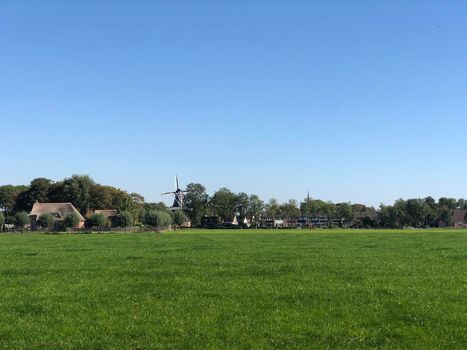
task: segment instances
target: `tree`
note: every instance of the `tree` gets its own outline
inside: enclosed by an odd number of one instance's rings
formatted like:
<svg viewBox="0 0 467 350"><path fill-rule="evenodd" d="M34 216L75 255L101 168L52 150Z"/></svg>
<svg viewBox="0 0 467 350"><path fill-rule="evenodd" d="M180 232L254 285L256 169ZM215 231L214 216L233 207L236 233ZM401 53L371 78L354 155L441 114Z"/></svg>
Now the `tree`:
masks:
<svg viewBox="0 0 467 350"><path fill-rule="evenodd" d="M438 204L439 207L448 209L453 210L457 208L458 201L454 198L449 198L443 197L439 199Z"/></svg>
<svg viewBox="0 0 467 350"><path fill-rule="evenodd" d="M111 187L112 191L112 207L113 209L117 209L119 211L131 211L135 208L134 203L132 198L127 192L120 189Z"/></svg>
<svg viewBox="0 0 467 350"><path fill-rule="evenodd" d="M347 225L349 224L354 220L355 216L352 205L349 203L340 203L336 205L336 214L337 218L341 220L341 225L345 224L344 223L344 221Z"/></svg>
<svg viewBox="0 0 467 350"><path fill-rule="evenodd" d="M235 204L236 212L238 212L240 220L239 221L242 225L248 213L249 203L249 198L247 194L243 192L237 194L235 200Z"/></svg>
<svg viewBox="0 0 467 350"><path fill-rule="evenodd" d="M167 227L171 225L173 221L172 216L168 213L163 211L159 211L156 216L156 220L158 225L158 227L163 228Z"/></svg>
<svg viewBox="0 0 467 350"><path fill-rule="evenodd" d="M137 193L134 192L130 194L130 196L132 200L135 207L143 205L145 202L145 198L141 195Z"/></svg>
<svg viewBox="0 0 467 350"><path fill-rule="evenodd" d="M232 218L236 213L236 195L226 188L222 188L213 194L210 202L211 208L214 214L220 217L224 220L228 220Z"/></svg>
<svg viewBox="0 0 467 350"><path fill-rule="evenodd" d="M393 227L402 228L407 224L408 224L407 211L407 206L406 201L402 199L398 199L394 204L392 207L391 211L391 215L393 226Z"/></svg>
<svg viewBox="0 0 467 350"><path fill-rule="evenodd" d="M0 212L0 232L4 231L3 230L3 229L5 222L5 217L3 213L4 212Z"/></svg>
<svg viewBox="0 0 467 350"><path fill-rule="evenodd" d="M172 218L170 214L164 211L156 210L151 210L146 214L145 219L145 223L150 226L154 227L155 229L158 228L168 227L172 222Z"/></svg>
<svg viewBox="0 0 467 350"><path fill-rule="evenodd" d="M129 227L133 225L134 219L134 218L131 212L127 211L121 211L119 215L119 225L122 227Z"/></svg>
<svg viewBox="0 0 467 350"><path fill-rule="evenodd" d="M265 209L266 215L272 218L274 218L280 215L280 206L277 200L273 198L269 200L269 201L266 205Z"/></svg>
<svg viewBox="0 0 467 350"><path fill-rule="evenodd" d="M146 225L154 227L154 228L157 227L157 210L150 210L146 212L144 216L144 222Z"/></svg>
<svg viewBox="0 0 467 350"><path fill-rule="evenodd" d="M33 205L36 201L41 202L48 202L48 196L50 188L52 181L48 179L44 178L39 178L32 180L27 190L20 193L16 200L15 207L15 211L30 211Z"/></svg>
<svg viewBox="0 0 467 350"><path fill-rule="evenodd" d="M426 216L425 205L424 200L420 199L410 199L406 201L406 216L410 224L415 227L419 227L424 223L425 223Z"/></svg>
<svg viewBox="0 0 467 350"><path fill-rule="evenodd" d="M23 211L22 211L15 214L15 223L17 227L22 229L30 222L29 217L27 213Z"/></svg>
<svg viewBox="0 0 467 350"><path fill-rule="evenodd" d="M300 211L298 207L298 203L295 199L291 199L286 203L284 203L278 207L282 216L291 218L292 217L299 217L300 215Z"/></svg>
<svg viewBox="0 0 467 350"><path fill-rule="evenodd" d="M184 210L178 210L174 212L173 216L173 220L174 224L178 227L182 226L185 222L185 213L182 211Z"/></svg>
<svg viewBox="0 0 467 350"><path fill-rule="evenodd" d="M106 216L100 213L98 214L94 214L90 220L90 223L92 227L96 227L100 230L108 225L108 220Z"/></svg>
<svg viewBox="0 0 467 350"><path fill-rule="evenodd" d="M71 213L66 215L63 221L64 226L67 228L73 228L77 227L80 221L80 220L79 216L75 213Z"/></svg>
<svg viewBox="0 0 467 350"><path fill-rule="evenodd" d="M90 194L92 187L96 185L92 178L87 175L74 175L70 178L68 178L60 182L53 184L50 189L49 196L50 200L56 202L70 202L84 215L90 209L91 203L91 196Z"/></svg>
<svg viewBox="0 0 467 350"><path fill-rule="evenodd" d="M8 213L13 212L17 199L21 193L27 191L28 186L19 186L9 185L0 186L0 211L4 211Z"/></svg>
<svg viewBox="0 0 467 350"><path fill-rule="evenodd" d="M259 221L262 215L264 208L264 203L259 197L259 196L252 194L249 198L248 211L248 215L251 220L255 225L257 227L258 227Z"/></svg>
<svg viewBox="0 0 467 350"><path fill-rule="evenodd" d="M187 192L185 199L185 207L187 211L187 214L190 219L193 226L198 228L201 224L201 222L203 217L208 214L208 209L209 197L204 186L198 183L191 183L187 185Z"/></svg>
<svg viewBox="0 0 467 350"><path fill-rule="evenodd" d="M423 200L424 211L425 213L425 220L424 225L434 226L435 224L437 212L438 207L436 202L433 197L428 197Z"/></svg>
<svg viewBox="0 0 467 350"><path fill-rule="evenodd" d="M54 219L52 214L50 213L45 213L41 215L40 215L38 219L38 222L40 226L44 229L47 229L51 227L53 223Z"/></svg>
<svg viewBox="0 0 467 350"><path fill-rule="evenodd" d="M322 205L321 211L325 216L327 220L328 224L328 227L332 227L333 225L333 218L335 218L337 209L336 208L335 204L334 204L331 202L327 202Z"/></svg>
<svg viewBox="0 0 467 350"><path fill-rule="evenodd" d="M90 198L90 209L96 210L97 209L114 209L112 206L112 201L113 197L112 195L113 191L111 186L104 186L99 184L95 184L97 185L92 186L89 192Z"/></svg>

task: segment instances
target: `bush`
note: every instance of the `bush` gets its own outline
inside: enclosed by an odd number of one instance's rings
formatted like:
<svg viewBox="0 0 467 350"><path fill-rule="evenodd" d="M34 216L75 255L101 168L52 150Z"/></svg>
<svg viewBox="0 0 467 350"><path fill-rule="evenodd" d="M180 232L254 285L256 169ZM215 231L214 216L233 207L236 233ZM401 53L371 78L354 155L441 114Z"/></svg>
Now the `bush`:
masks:
<svg viewBox="0 0 467 350"><path fill-rule="evenodd" d="M53 215L50 213L46 213L39 216L38 221L39 224L42 228L47 229L51 227L53 223Z"/></svg>
<svg viewBox="0 0 467 350"><path fill-rule="evenodd" d="M102 214L94 214L92 217L94 222L98 228L99 227L101 229L107 226L108 225L108 221L106 217Z"/></svg>
<svg viewBox="0 0 467 350"><path fill-rule="evenodd" d="M145 224L146 224L155 228L157 228L168 227L172 222L172 216L168 213L164 211L150 210L145 216Z"/></svg>
<svg viewBox="0 0 467 350"><path fill-rule="evenodd" d="M63 221L64 226L67 228L74 228L79 225L80 220L79 216L77 214L73 213L66 215Z"/></svg>
<svg viewBox="0 0 467 350"><path fill-rule="evenodd" d="M133 225L134 220L133 216L130 212L126 211L122 211L119 215L118 219L119 223L119 226L124 227L129 227Z"/></svg>
<svg viewBox="0 0 467 350"><path fill-rule="evenodd" d="M107 218L102 214L94 214L90 220L90 223L91 227L96 227L100 229L101 229L107 226L108 222Z"/></svg>
<svg viewBox="0 0 467 350"><path fill-rule="evenodd" d="M5 218L5 224L9 224L11 225L16 223L15 216L13 215L6 215Z"/></svg>
<svg viewBox="0 0 467 350"><path fill-rule="evenodd" d="M55 221L53 225L54 230L59 232L61 231L65 231L66 229L66 227L64 221Z"/></svg>
<svg viewBox="0 0 467 350"><path fill-rule="evenodd" d="M3 227L5 223L5 217L3 213L1 211L0 213L0 233L3 229Z"/></svg>
<svg viewBox="0 0 467 350"><path fill-rule="evenodd" d="M22 228L30 222L28 214L26 212L22 211L15 214L15 225L20 228Z"/></svg>
<svg viewBox="0 0 467 350"><path fill-rule="evenodd" d="M185 222L185 213L182 211L184 210L178 210L174 212L173 220L175 225L179 226L179 227L183 225Z"/></svg>
<svg viewBox="0 0 467 350"><path fill-rule="evenodd" d="M158 227L167 227L171 225L173 221L173 220L172 216L168 213L160 210L157 216Z"/></svg>

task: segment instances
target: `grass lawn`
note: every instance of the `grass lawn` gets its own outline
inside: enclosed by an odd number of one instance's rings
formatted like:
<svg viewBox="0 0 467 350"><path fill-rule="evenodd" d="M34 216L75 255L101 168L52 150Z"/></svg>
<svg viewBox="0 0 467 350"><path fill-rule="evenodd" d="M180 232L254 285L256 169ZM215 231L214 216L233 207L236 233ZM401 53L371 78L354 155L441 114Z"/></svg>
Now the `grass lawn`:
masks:
<svg viewBox="0 0 467 350"><path fill-rule="evenodd" d="M467 349L467 231L456 230L400 231L228 231L193 231L159 234L96 234L88 235L0 234L0 349L251 349L360 348Z"/></svg>

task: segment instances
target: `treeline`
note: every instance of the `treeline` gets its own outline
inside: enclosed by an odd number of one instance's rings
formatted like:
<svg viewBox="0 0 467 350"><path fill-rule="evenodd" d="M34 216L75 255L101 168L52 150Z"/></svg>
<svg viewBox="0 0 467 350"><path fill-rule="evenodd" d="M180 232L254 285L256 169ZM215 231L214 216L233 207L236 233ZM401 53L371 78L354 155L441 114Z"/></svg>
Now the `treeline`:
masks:
<svg viewBox="0 0 467 350"><path fill-rule="evenodd" d="M245 217L254 225L265 218L295 218L299 217L318 218L324 218L329 226L348 226L366 228L400 228L409 226L415 227L451 225L453 214L456 209L467 210L467 199L441 198L437 201L431 197L420 199L398 200L392 205L382 205L377 209L360 204L326 202L318 199L306 198L302 202L292 199L284 203L280 203L274 199L265 202L256 195L249 195L245 193L234 193L226 188L222 188L209 197L205 188L202 184L190 184L186 187L189 191L186 197L187 214L195 226L201 225L203 217L212 215L217 216L223 220L229 220L233 215L237 215L242 223Z"/></svg>
<svg viewBox="0 0 467 350"><path fill-rule="evenodd" d="M441 198L437 201L431 197L420 199L398 200L392 205L382 205L377 209L360 204L342 203L335 203L309 198L299 201L292 199L282 204L274 199L265 202L256 194L235 193L226 188L221 188L210 197L203 185L198 183L192 183L187 186L188 192L185 199L185 213L194 227L200 227L205 216L216 216L221 221L231 220L235 215L242 224L245 219L253 225L258 225L263 218L295 218L299 217L324 218L329 226L376 227L393 228L450 225L455 209L467 210L467 201L463 199ZM27 186L18 186L8 185L0 186L0 223L23 223L35 202L71 202L84 217L89 210L104 209L117 209L121 218L121 225L135 225L158 226L183 223L184 217L183 213L172 214L164 203L147 203L142 195L125 191L114 187L98 184L87 175L75 175L57 182L44 178L35 179ZM99 227L101 218L93 217L89 223Z"/></svg>
<svg viewBox="0 0 467 350"><path fill-rule="evenodd" d="M104 209L116 209L119 213L117 226L145 225L159 227L167 226L175 222L184 221L180 217L171 213L164 203L146 203L144 197L137 193L130 193L114 187L98 184L87 175L74 175L69 178L55 182L49 179L43 178L34 179L28 186L22 186L6 185L0 186L0 228L4 224L13 224L19 227L24 227L28 222L28 214L36 201L45 203L52 202L71 202L84 217L89 210ZM99 227L111 225L101 214L90 217L86 224L90 227ZM44 226L49 225L53 219L45 215L38 222ZM63 224L72 228L76 223L76 218L69 217Z"/></svg>

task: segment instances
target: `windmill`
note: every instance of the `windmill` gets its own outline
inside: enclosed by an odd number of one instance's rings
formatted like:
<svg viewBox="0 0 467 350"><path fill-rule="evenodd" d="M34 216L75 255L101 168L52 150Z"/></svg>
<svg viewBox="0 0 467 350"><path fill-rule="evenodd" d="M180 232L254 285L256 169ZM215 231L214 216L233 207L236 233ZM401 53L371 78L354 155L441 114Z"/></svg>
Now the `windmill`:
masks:
<svg viewBox="0 0 467 350"><path fill-rule="evenodd" d="M184 201L185 193L189 192L190 191L180 189L179 185L178 176L176 176L175 179L175 191L167 192L161 194L164 195L174 195L174 201L172 206L170 209L174 211L179 210L183 210L184 208Z"/></svg>

